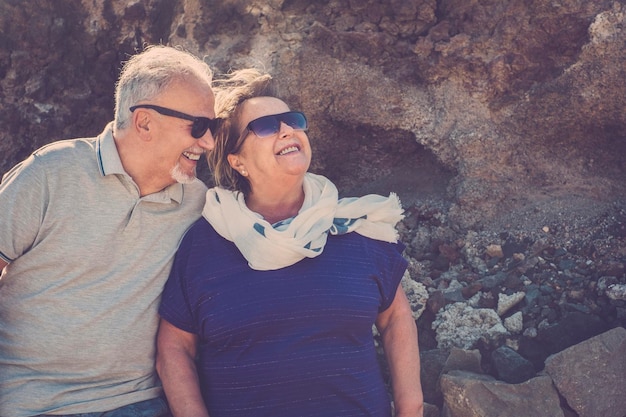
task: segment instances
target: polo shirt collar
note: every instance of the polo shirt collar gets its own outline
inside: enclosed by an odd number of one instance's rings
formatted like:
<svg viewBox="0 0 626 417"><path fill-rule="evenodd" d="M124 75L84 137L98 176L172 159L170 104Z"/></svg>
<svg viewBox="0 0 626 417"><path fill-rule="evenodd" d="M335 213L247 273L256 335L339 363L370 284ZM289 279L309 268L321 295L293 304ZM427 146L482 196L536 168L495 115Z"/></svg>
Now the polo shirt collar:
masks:
<svg viewBox="0 0 626 417"><path fill-rule="evenodd" d="M96 149L97 159L100 171L103 176L114 175L122 175L126 177L132 182L132 178L124 169L113 136L113 122L110 122L105 128L103 132L97 137ZM175 183L158 192L147 196L151 200L159 200L166 201L173 200L180 204L182 202L184 193L183 184Z"/></svg>

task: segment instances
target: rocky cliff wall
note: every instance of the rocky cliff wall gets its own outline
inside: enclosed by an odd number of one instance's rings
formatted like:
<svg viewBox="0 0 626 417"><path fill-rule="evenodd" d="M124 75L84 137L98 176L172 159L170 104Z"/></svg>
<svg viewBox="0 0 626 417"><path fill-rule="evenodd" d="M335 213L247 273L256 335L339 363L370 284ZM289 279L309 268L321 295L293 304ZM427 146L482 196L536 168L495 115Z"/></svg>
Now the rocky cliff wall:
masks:
<svg viewBox="0 0 626 417"><path fill-rule="evenodd" d="M497 218L524 226L530 216L556 216L566 208L576 204L591 212L626 195L626 81L626 1L609 0L580 1L576 0L470 0L330 0L326 1L290 0L251 1L149 0L118 1L72 0L0 0L0 169L3 173L37 147L56 139L96 134L112 116L114 83L122 60L147 43L177 44L206 58L218 73L249 66L263 67L281 81L282 92L292 106L309 114L315 155L312 169L333 179L344 194L397 191L407 206L417 201L435 201L449 207L449 218L460 226L480 228L498 225Z"/></svg>

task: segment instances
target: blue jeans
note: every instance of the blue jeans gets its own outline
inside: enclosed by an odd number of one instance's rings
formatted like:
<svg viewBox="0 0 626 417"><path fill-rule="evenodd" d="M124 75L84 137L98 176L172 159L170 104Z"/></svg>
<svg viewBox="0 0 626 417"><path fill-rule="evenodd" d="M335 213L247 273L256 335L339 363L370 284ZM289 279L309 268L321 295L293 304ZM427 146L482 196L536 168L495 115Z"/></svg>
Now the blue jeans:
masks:
<svg viewBox="0 0 626 417"><path fill-rule="evenodd" d="M66 415L53 415L45 414L34 417L170 417L169 409L166 401L162 398L156 398L147 400L131 404L112 410L104 412L97 412Z"/></svg>

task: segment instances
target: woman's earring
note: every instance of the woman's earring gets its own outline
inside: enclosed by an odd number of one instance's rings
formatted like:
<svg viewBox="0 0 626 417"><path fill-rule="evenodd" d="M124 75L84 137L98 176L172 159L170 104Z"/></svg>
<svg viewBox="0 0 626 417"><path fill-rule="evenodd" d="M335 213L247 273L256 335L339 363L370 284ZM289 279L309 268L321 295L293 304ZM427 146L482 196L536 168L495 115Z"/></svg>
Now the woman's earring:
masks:
<svg viewBox="0 0 626 417"><path fill-rule="evenodd" d="M242 176L246 176L247 175L247 171L245 169L241 169L241 174Z"/></svg>

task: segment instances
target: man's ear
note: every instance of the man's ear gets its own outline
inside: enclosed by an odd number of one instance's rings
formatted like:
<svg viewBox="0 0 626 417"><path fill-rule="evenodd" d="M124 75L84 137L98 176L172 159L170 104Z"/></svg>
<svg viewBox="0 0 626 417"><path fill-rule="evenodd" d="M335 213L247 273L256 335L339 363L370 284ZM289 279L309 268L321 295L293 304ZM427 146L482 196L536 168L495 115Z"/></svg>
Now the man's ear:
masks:
<svg viewBox="0 0 626 417"><path fill-rule="evenodd" d="M151 120L150 115L148 112L141 109L136 109L133 113L132 123L135 130L139 135L140 139L148 141L151 140L150 129Z"/></svg>

